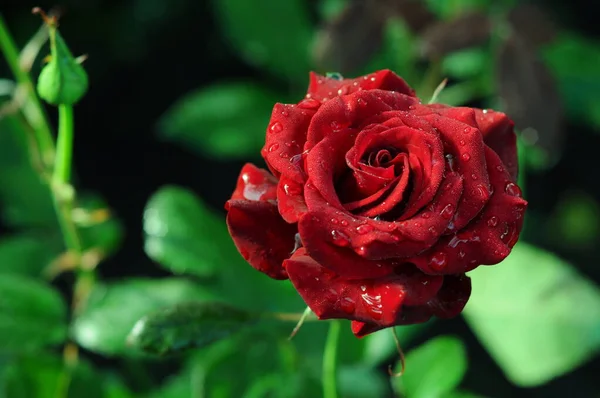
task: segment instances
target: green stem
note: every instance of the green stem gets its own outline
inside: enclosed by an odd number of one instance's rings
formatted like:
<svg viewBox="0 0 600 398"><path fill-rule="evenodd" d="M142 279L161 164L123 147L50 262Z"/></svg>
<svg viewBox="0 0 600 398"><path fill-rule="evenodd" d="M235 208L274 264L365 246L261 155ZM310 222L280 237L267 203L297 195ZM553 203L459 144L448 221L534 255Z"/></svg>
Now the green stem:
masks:
<svg viewBox="0 0 600 398"><path fill-rule="evenodd" d="M22 106L23 114L34 129L37 143L44 163L47 167L51 167L54 159L54 143L46 114L42 105L36 94L32 80L28 72L23 69L20 64L19 52L2 16L0 14L0 50L3 54L19 86L26 91L26 103Z"/></svg>
<svg viewBox="0 0 600 398"><path fill-rule="evenodd" d="M322 376L323 392L323 398L338 398L337 389L337 379L336 375L337 355L337 350L341 327L340 321L335 320L330 322L330 325L325 347L323 358L323 372Z"/></svg>

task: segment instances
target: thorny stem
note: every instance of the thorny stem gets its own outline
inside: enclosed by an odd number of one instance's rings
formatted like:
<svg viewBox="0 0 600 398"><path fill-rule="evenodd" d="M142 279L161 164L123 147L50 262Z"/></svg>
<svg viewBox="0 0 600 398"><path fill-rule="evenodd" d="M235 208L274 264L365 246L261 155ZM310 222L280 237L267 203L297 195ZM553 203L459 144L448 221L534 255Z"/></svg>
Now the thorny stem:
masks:
<svg viewBox="0 0 600 398"><path fill-rule="evenodd" d="M338 342L340 334L341 324L340 320L332 320L330 324L323 356L323 371L322 375L323 393L323 398L338 398L337 389L337 379L336 375L337 371L337 354Z"/></svg>
<svg viewBox="0 0 600 398"><path fill-rule="evenodd" d="M23 114L34 130L37 144L43 162L46 167L50 168L54 160L54 144L50 127L43 107L35 92L34 86L31 78L28 72L21 67L19 56L19 52L15 43L8 30L2 15L0 15L0 51L3 53L8 65L15 77L19 88L25 91L26 100L22 108Z"/></svg>

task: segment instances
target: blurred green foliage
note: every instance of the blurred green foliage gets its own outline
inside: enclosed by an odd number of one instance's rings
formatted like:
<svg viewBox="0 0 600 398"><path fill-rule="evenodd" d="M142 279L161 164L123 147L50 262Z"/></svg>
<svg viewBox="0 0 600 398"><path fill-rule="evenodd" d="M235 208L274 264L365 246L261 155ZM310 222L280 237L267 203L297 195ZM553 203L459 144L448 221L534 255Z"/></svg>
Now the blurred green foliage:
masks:
<svg viewBox="0 0 600 398"><path fill-rule="evenodd" d="M268 279L246 264L230 241L222 215L191 190L176 186L161 187L149 198L143 215L144 251L170 277L103 280L101 271L82 310L74 306L74 261L64 249L52 202L52 190L35 144L35 126L27 116L29 104L6 75L0 85L0 213L8 231L0 239L0 398L77 397L127 398L132 397L316 397L321 395L321 369L327 324L307 322L291 342L286 339L295 324L269 319L247 328L246 311L301 313L305 305L290 284ZM531 15L514 0L428 0L418 9L394 8L389 1L379 0L357 13L352 0L284 1L211 0L209 10L229 49L261 77L212 82L201 87L192 87L155 120L157 139L173 143L214 162L257 160L273 103L294 102L302 97L309 69L328 73L328 63L339 65L340 71L356 75L382 68L393 69L408 81L426 102L444 77L450 81L438 98L438 102L513 110L520 107L524 117L517 119L523 159L521 172L524 183L551 170L564 153L565 122L600 130L600 47L596 41L559 26L540 40L544 20L530 18L531 30L516 22L519 15ZM500 266L472 271L473 293L463 317L509 381L519 386L539 386L576 369L598 353L600 345L600 293L596 284L577 270L583 265L573 264L538 246L563 247L585 255L600 239L598 198L588 191L564 195L544 222L529 223L523 240ZM480 396L461 388L475 366L461 337L443 336L423 341L436 323L396 328L401 344L407 348L405 375L393 380L381 369L391 364L399 371L396 346L389 330L357 340L344 322L338 361L338 386L341 397L467 398ZM123 225L99 194L78 192L73 216L85 253L83 261L91 270L120 250L127 234ZM135 7L111 10L96 28L113 41L126 41L117 57L132 59L150 48L143 29L172 21L185 3L179 0L166 7L157 1L135 2ZM555 88L560 95L560 103L543 94L524 104L513 102L541 88ZM473 12L488 29L478 38L469 24L466 28L460 17ZM556 129L539 124L545 109L565 109L554 114ZM204 310L217 299L236 309L217 313ZM194 346L199 348L159 361L150 354L172 352ZM70 343L82 348L76 365L72 363ZM511 62L507 48L520 54L521 63ZM531 201L530 219L538 220L536 202ZM506 85L506 76L527 85ZM345 39L365 36L367 44ZM135 14L141 18L134 27L128 25ZM533 64L539 69L523 71L523 64ZM540 80L547 71L553 81ZM109 113L113 104L100 104ZM516 41L523 46L506 47Z"/></svg>

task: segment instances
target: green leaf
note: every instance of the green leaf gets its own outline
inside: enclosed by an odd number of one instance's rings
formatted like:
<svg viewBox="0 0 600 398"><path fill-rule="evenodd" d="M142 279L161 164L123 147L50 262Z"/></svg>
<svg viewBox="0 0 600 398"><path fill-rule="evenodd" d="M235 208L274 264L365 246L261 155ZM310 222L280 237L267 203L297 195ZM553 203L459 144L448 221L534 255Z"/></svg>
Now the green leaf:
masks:
<svg viewBox="0 0 600 398"><path fill-rule="evenodd" d="M192 193L180 187L166 186L153 195L146 207L144 218L144 230L146 235L145 250L148 256L168 269L178 273L188 273L203 277L213 277L211 281L216 289L222 292L228 303L262 311L301 311L306 307L290 282L273 280L251 267L241 256L234 245L225 225L225 220L211 211Z"/></svg>
<svg viewBox="0 0 600 398"><path fill-rule="evenodd" d="M563 195L558 203L555 207L552 217L549 219L548 226L545 231L550 240L554 243L570 249L576 248L583 249L590 248L594 246L600 233L600 205L592 196L585 192L569 192Z"/></svg>
<svg viewBox="0 0 600 398"><path fill-rule="evenodd" d="M61 251L60 247L53 238L28 234L19 234L0 239L0 274L6 273L34 277L39 277L42 272Z"/></svg>
<svg viewBox="0 0 600 398"><path fill-rule="evenodd" d="M489 52L481 48L471 48L455 52L443 58L442 63L442 69L444 74L458 79L469 79L480 74L489 65Z"/></svg>
<svg viewBox="0 0 600 398"><path fill-rule="evenodd" d="M269 72L292 81L304 83L307 79L310 69L308 53L312 36L312 31L306 2L302 0L263 0L259 2L250 2L246 0L213 0L212 2L216 18L224 32L228 41L233 47L247 62L260 68L266 68Z"/></svg>
<svg viewBox="0 0 600 398"><path fill-rule="evenodd" d="M161 265L176 273L189 273L204 277L213 275L218 268L227 265L229 260L235 252L225 252L218 242L231 240L223 228L223 220L214 214L198 199L190 192L182 188L171 186L165 186L153 195L146 207L144 215L145 249L147 255Z"/></svg>
<svg viewBox="0 0 600 398"><path fill-rule="evenodd" d="M84 250L89 250L93 249L98 250L104 255L108 255L117 251L121 244L124 237L124 228L121 222L111 214L107 204L103 199L95 195L85 195L78 199L78 208L74 215L76 219Z"/></svg>
<svg viewBox="0 0 600 398"><path fill-rule="evenodd" d="M54 398L58 397L73 398L85 397L90 398L104 398L102 380L89 364L80 359L77 366L73 371L71 380L67 393L65 382L65 369L61 357L43 353L36 353L36 355L21 357L10 364L5 371L0 383L4 390L0 390L0 397L4 391L6 398Z"/></svg>
<svg viewBox="0 0 600 398"><path fill-rule="evenodd" d="M158 129L161 138L175 142L186 148L211 158L241 158L258 157L265 140L265 133L273 105L282 99L274 93L259 85L249 82L234 82L217 84L189 93L177 101L159 120Z"/></svg>
<svg viewBox="0 0 600 398"><path fill-rule="evenodd" d="M461 390L457 390L443 395L443 398L484 398L483 396L467 391Z"/></svg>
<svg viewBox="0 0 600 398"><path fill-rule="evenodd" d="M36 171L34 171L28 151L30 128L23 120L14 114L0 118L0 204L2 208L2 216L5 222L14 226L23 226L58 227L52 200L48 186L42 180Z"/></svg>
<svg viewBox="0 0 600 398"><path fill-rule="evenodd" d="M208 300L214 297L205 289L200 287L185 279L173 278L160 279L162 280L142 279L133 279L111 284L97 285L93 291L84 312L75 319L72 330L73 337L82 346L92 351L108 355L133 354L133 350L126 346L126 337L139 319L151 312L180 303L192 300Z"/></svg>
<svg viewBox="0 0 600 398"><path fill-rule="evenodd" d="M364 361L371 366L378 366L384 361L394 356L398 355L396 345L393 338L391 329L386 329L366 336L363 340L365 342L364 347ZM395 328L398 339L402 346L405 346L411 342L414 337L423 332L435 322L433 320L428 322L419 324L411 325L399 326Z"/></svg>
<svg viewBox="0 0 600 398"><path fill-rule="evenodd" d="M158 355L166 355L192 348L199 348L209 345L230 335L258 321L258 316L225 304L216 302L189 302L162 309L145 316L135 324L128 338L130 344L148 353Z"/></svg>
<svg viewBox="0 0 600 398"><path fill-rule="evenodd" d="M575 121L584 121L595 127L600 127L600 98L597 94L600 90L600 69L596 66L600 64L600 47L598 42L573 33L562 33L550 44L543 49L543 56L546 63L558 82L559 88L568 116Z"/></svg>
<svg viewBox="0 0 600 398"><path fill-rule="evenodd" d="M524 243L518 243L508 258L495 267L481 267L470 273L473 289L471 297L463 313L467 321L479 339L512 382L521 386L533 386L542 384L557 376L567 373L597 353L600 346L600 290L590 281L586 279L567 263L552 254Z"/></svg>
<svg viewBox="0 0 600 398"><path fill-rule="evenodd" d="M455 389L460 383L467 369L467 358L464 346L458 338L450 336L442 336L431 340L410 351L406 357L406 365L404 375L394 380L394 385L397 390L401 391L403 395L412 398L431 398L442 397L447 393Z"/></svg>
<svg viewBox="0 0 600 398"><path fill-rule="evenodd" d="M67 333L67 310L64 302L58 293L50 287L40 282L22 276L5 274L0 277L0 352L18 352L34 350L49 345L59 344L65 340Z"/></svg>
<svg viewBox="0 0 600 398"><path fill-rule="evenodd" d="M356 365L352 366L341 366L338 372L338 381L340 396L347 398L382 397L388 395L388 378L381 372L374 368L363 365Z"/></svg>

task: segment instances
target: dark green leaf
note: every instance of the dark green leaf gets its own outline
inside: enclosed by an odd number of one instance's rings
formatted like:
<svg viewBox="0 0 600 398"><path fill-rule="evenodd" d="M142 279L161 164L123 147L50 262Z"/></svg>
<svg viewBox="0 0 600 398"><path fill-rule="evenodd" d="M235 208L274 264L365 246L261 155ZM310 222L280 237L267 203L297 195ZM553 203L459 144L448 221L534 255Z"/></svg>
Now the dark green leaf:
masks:
<svg viewBox="0 0 600 398"><path fill-rule="evenodd" d="M237 52L249 63L268 70L272 73L290 80L305 83L310 67L308 63L308 51L312 35L311 27L306 2L302 0L263 0L259 2L250 2L246 0L214 0L212 2L216 16L227 38Z"/></svg>
<svg viewBox="0 0 600 398"><path fill-rule="evenodd" d="M405 396L413 398L433 398L442 397L456 388L460 383L467 369L467 358L465 349L462 343L458 338L450 336L442 336L431 340L410 351L406 357L406 365L404 374L394 380L394 386Z"/></svg>
<svg viewBox="0 0 600 398"><path fill-rule="evenodd" d="M108 255L114 253L119 247L123 239L124 233L124 228L121 222L110 213L110 210L104 200L97 196L93 195L86 195L78 199L78 207L74 213L74 218L78 221L79 231L83 242L84 250L90 250L92 249L100 251L102 255Z"/></svg>
<svg viewBox="0 0 600 398"><path fill-rule="evenodd" d="M545 231L550 241L567 248L577 248L581 249L592 248L600 235L600 204L589 194L585 192L566 192L561 198L555 207L554 213L549 220L548 226Z"/></svg>
<svg viewBox="0 0 600 398"><path fill-rule="evenodd" d="M341 366L338 372L338 381L340 396L347 398L382 397L385 397L388 392L388 376L374 368L362 365L355 365L353 366Z"/></svg>
<svg viewBox="0 0 600 398"><path fill-rule="evenodd" d="M148 353L158 355L166 355L192 348L202 348L239 331L257 321L257 316L246 311L219 302L189 302L166 308L151 313L145 316L135 324L128 338L130 344Z"/></svg>
<svg viewBox="0 0 600 398"><path fill-rule="evenodd" d="M44 183L38 173L33 169L28 147L31 143L31 128L25 123L23 119L15 115L8 115L0 118L0 204L2 208L2 217L7 223L17 226L57 226L52 200L48 186Z"/></svg>
<svg viewBox="0 0 600 398"><path fill-rule="evenodd" d="M205 156L220 158L224 157L241 158L258 157L264 142L266 129L274 103L284 100L265 88L251 82L220 83L218 84L189 93L175 103L159 120L158 128L161 138L176 142L185 148L193 150Z"/></svg>
<svg viewBox="0 0 600 398"><path fill-rule="evenodd" d="M147 205L144 214L145 250L148 256L163 266L176 273L189 273L205 277L213 275L217 269L229 265L229 260L237 254L231 251L231 246L227 246L228 251L223 250L219 243L230 239L223 227L224 221L211 211L198 199L190 192L182 188L171 186L162 188L152 196Z"/></svg>
<svg viewBox="0 0 600 398"><path fill-rule="evenodd" d="M35 356L27 356L19 358L9 365L0 381L0 397L5 393L6 398L54 398L58 397L73 398L104 398L102 380L92 367L81 359L77 366L72 372L70 384L66 390L65 378L67 374L63 362L60 357L38 352Z"/></svg>
<svg viewBox="0 0 600 398"><path fill-rule="evenodd" d="M5 274L0 277L0 351L16 352L33 350L44 346L58 344L64 341L67 334L66 307L64 302L58 293L50 287L40 282L22 276Z"/></svg>
<svg viewBox="0 0 600 398"><path fill-rule="evenodd" d="M553 43L545 47L543 53L546 64L558 81L559 88L568 116L575 121L584 121L597 128L600 128L600 97L598 93L600 89L600 68L596 67L600 64L600 47L597 41L570 33L562 33Z"/></svg>
<svg viewBox="0 0 600 398"><path fill-rule="evenodd" d="M0 274L11 273L34 277L39 277L43 271L60 252L60 246L56 243L54 238L27 234L19 234L0 239Z"/></svg>
<svg viewBox="0 0 600 398"><path fill-rule="evenodd" d="M600 347L600 291L592 282L586 279L567 263L552 254L524 243L518 243L508 258L495 267L481 267L470 273L474 290L464 312L465 318L479 339L513 383L523 386L539 385L570 371L591 357Z"/></svg>
<svg viewBox="0 0 600 398"><path fill-rule="evenodd" d="M176 278L168 278L160 280L142 279L133 279L118 283L96 286L83 313L75 319L72 331L74 337L78 343L87 349L109 355L125 354L133 352L125 346L127 336L137 321L148 313L180 303L192 300L206 300L213 299L212 295L204 289L187 280Z"/></svg>

